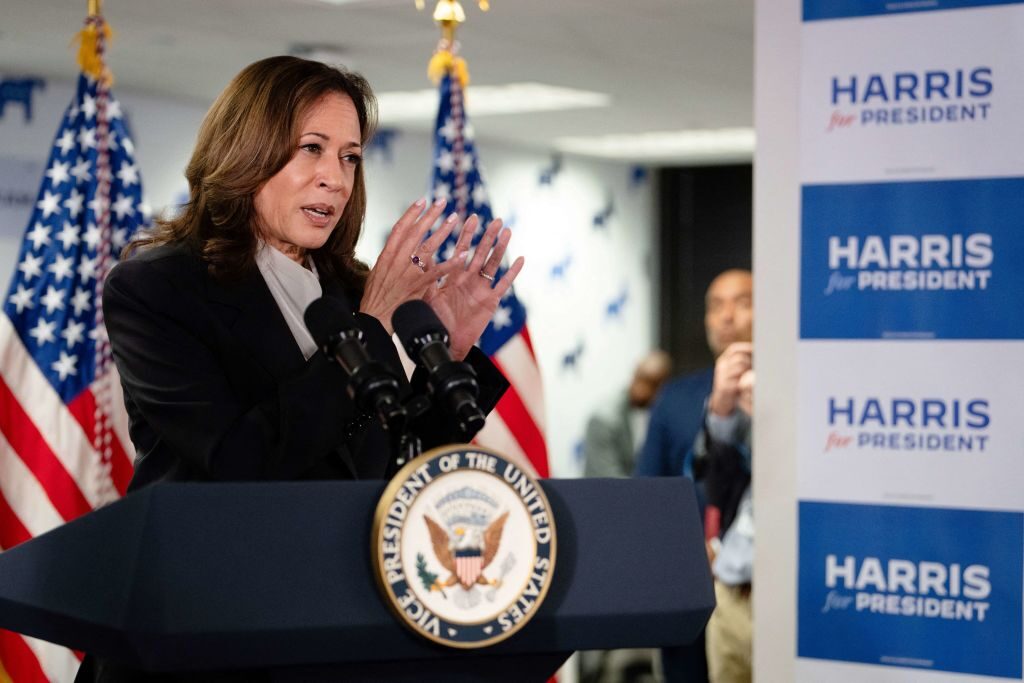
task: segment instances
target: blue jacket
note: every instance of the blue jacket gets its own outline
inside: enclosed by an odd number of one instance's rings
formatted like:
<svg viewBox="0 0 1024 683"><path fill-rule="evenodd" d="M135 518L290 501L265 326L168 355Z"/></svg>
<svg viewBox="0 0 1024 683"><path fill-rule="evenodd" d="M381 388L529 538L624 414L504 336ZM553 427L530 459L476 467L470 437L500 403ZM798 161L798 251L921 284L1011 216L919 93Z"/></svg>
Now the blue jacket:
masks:
<svg viewBox="0 0 1024 683"><path fill-rule="evenodd" d="M672 380L662 388L652 408L648 430L635 470L635 476L675 476L684 475L693 479L693 448L695 439L702 426L706 400L711 391L713 376L713 368L707 368Z"/></svg>

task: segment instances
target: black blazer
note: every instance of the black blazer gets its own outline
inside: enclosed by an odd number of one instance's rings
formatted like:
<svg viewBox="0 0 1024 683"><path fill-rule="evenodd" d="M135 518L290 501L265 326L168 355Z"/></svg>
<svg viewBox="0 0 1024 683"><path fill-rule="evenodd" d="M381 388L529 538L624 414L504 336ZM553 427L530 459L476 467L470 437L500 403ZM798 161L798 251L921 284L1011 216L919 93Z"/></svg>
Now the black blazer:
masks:
<svg viewBox="0 0 1024 683"><path fill-rule="evenodd" d="M344 371L318 352L306 362L257 267L229 282L213 278L191 248L178 243L150 249L114 267L104 287L103 308L113 354L121 379L130 422L130 434L137 453L130 491L158 480L215 481L379 478L385 475L390 448L386 433L366 415L359 415L347 395ZM353 320L361 329L370 355L393 368L409 390L393 341L376 318L356 312ZM476 369L481 386L480 407L489 412L509 385L478 348L466 359ZM414 425L427 447L455 440L454 432L438 426L452 424L434 408ZM323 294L345 299L355 311L359 301L336 280L322 276ZM426 377L413 376L413 389L422 390Z"/></svg>

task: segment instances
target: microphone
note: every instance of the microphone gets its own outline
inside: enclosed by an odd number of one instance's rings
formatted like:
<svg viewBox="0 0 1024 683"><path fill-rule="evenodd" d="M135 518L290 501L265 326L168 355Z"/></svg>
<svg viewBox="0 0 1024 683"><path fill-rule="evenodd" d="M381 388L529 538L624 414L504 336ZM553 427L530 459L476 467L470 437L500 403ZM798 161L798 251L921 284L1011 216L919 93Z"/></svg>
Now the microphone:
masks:
<svg viewBox="0 0 1024 683"><path fill-rule="evenodd" d="M360 410L376 415L385 430L397 434L404 430L408 416L400 398L400 387L397 377L381 363L369 357L362 340L362 333L353 321L351 312L344 302L332 297L324 296L313 301L304 312L304 321L318 347L330 358L339 364L349 378L347 386L348 395Z"/></svg>
<svg viewBox="0 0 1024 683"><path fill-rule="evenodd" d="M408 355L428 372L428 387L436 403L442 404L447 412L455 418L462 436L468 442L485 424L485 415L476 402L479 392L475 371L466 363L453 360L448 347L449 341L448 332L429 305L421 300L411 300L400 305L393 313L392 325Z"/></svg>

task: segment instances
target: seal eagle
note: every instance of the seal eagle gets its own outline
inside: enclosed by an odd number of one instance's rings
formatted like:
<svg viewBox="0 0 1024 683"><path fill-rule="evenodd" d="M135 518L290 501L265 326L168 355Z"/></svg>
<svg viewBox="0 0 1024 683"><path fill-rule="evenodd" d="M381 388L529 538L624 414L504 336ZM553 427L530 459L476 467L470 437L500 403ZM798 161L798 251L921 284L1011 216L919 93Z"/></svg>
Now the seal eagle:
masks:
<svg viewBox="0 0 1024 683"><path fill-rule="evenodd" d="M498 551L503 531L509 512L507 511L491 522L481 536L479 529L459 524L453 529L451 537L442 526L424 514L435 556L444 568L450 572L449 577L443 581L435 580L430 587L431 591L453 586L458 582L466 591L476 584L499 587L502 579L487 580L482 571L490 565Z"/></svg>

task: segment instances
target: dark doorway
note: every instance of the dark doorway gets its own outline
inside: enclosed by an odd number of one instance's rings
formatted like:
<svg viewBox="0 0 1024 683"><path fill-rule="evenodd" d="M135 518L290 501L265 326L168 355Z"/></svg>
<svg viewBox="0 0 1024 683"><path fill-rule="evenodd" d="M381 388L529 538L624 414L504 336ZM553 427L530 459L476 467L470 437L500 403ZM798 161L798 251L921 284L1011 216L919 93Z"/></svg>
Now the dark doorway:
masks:
<svg viewBox="0 0 1024 683"><path fill-rule="evenodd" d="M706 344L703 322L705 289L719 272L733 267L750 268L752 261L752 165L743 165L670 168L660 170L658 188L660 207L658 246L660 265L659 301L659 344L673 356L678 373L709 366L713 360Z"/></svg>

